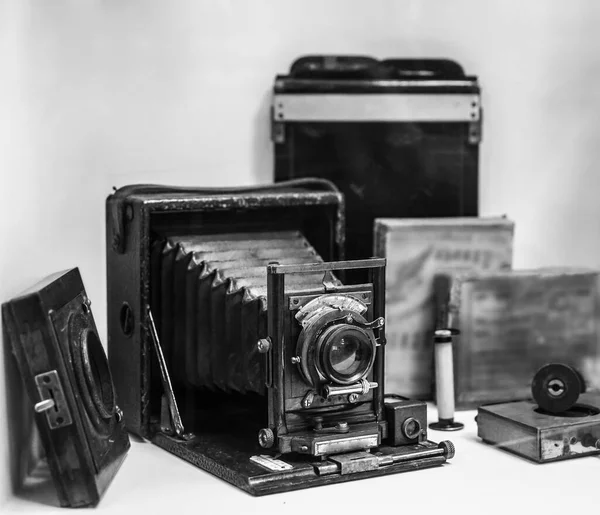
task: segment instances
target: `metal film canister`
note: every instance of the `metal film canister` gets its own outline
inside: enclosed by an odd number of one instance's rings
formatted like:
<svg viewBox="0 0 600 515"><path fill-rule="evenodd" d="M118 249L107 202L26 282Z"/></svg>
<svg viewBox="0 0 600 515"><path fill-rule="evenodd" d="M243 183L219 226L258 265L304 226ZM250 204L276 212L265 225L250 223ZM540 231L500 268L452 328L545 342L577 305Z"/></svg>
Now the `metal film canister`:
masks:
<svg viewBox="0 0 600 515"><path fill-rule="evenodd" d="M464 424L454 421L454 412L455 408L454 397L453 349L452 346L452 331L445 329L435 330L434 337L435 367L436 387L436 399L438 411L438 421L434 423L429 424L429 428L433 430L452 431L460 430L464 428Z"/></svg>

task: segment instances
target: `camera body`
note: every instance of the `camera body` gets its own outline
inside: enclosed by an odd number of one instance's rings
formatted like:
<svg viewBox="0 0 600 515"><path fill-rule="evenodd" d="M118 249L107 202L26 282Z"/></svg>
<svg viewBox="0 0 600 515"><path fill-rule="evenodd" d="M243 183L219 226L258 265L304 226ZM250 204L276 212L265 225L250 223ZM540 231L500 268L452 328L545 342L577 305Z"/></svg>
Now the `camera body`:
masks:
<svg viewBox="0 0 600 515"><path fill-rule="evenodd" d="M426 406L385 401L383 379L385 340L385 259L344 261L344 198L330 182L321 180L301 180L262 187L227 190L206 190L143 185L123 187L107 199L108 330L109 360L129 430L251 493L257 495L438 465L453 455L450 443L438 446L426 440ZM356 285L344 282L347 271L366 269L369 280ZM391 435L388 415L397 434Z"/></svg>
<svg viewBox="0 0 600 515"><path fill-rule="evenodd" d="M229 190L205 190L136 185L122 188L107 198L107 309L109 361L129 432L151 439L161 424L163 387L152 340L147 307L151 307L166 364L187 372L171 374L173 386L183 395L198 389L203 400L200 404L207 408L212 398L221 400L243 396L227 379L229 353L221 343L226 336L223 329L241 326L241 321L226 320L223 291L212 288L215 277L214 270L196 269L190 281L187 273L190 263L184 236L204 237L208 244L232 233L256 234L269 229L280 232L301 231L323 261L343 260L343 196L317 180L311 189L282 187L248 188ZM191 331L195 356L183 351L185 336L181 336L180 317L185 310L180 307L184 297L182 284L186 286L196 283L196 289L190 295L197 299L196 305L202 308L203 298L208 305L196 317L199 321ZM267 306L263 295L255 298L245 311L252 325L242 331L265 339L268 335ZM248 342L252 363L247 366L261 379L245 381L250 387L252 399L263 398L266 391L264 372L265 360L258 351L256 338ZM295 254L294 243L284 241L274 253L283 263ZM184 364L195 361L197 378L190 378ZM264 241L257 241L255 245L271 256ZM240 263L239 254L226 263ZM225 240L225 248L231 248L233 242ZM195 345L200 335L203 345ZM268 259L262 268L266 274ZM206 281L211 289L206 293Z"/></svg>
<svg viewBox="0 0 600 515"><path fill-rule="evenodd" d="M106 355L99 339L88 299L78 269L74 268L49 277L21 295L2 305L3 326L27 391L53 480L61 506L76 507L96 505L114 477L125 457L130 445L121 410L118 406Z"/></svg>

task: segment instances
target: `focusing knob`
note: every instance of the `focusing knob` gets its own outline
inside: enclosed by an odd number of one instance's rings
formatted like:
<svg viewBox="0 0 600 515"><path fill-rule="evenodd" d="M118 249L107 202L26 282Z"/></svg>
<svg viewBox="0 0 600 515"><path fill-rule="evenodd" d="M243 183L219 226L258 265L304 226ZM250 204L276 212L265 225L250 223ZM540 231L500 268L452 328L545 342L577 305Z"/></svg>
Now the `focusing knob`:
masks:
<svg viewBox="0 0 600 515"><path fill-rule="evenodd" d="M438 448L439 448L443 449L443 453L444 457L448 460L452 459L455 455L455 448L454 444L450 441L442 441L438 444Z"/></svg>
<svg viewBox="0 0 600 515"><path fill-rule="evenodd" d="M258 435L258 439L259 445L263 448L270 448L273 446L275 438L272 429L268 428L264 428L259 431Z"/></svg>

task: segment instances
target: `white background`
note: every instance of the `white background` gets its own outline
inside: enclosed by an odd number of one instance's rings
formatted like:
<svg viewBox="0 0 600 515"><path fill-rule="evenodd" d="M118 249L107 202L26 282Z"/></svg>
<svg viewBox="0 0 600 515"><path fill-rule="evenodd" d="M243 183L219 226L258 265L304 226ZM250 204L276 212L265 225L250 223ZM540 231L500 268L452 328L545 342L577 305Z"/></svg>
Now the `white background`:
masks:
<svg viewBox="0 0 600 515"><path fill-rule="evenodd" d="M7 300L49 272L79 265L101 334L105 335L104 199L112 187L137 182L222 186L269 182L273 173L268 117L269 93L275 73L286 71L293 58L308 53L361 53L381 58L402 56L447 57L458 60L469 73L480 75L485 111L480 193L482 214L507 214L516 221L515 264L519 267L558 265L600 266L600 173L600 3L595 0L161 0L0 0L0 235L0 301ZM135 495L122 502L133 510L140 498L177 499L195 485L190 504L231 502L263 512L285 503L304 511L298 499L323 498L339 501L341 495L354 494L362 511L374 497L400 511L409 496L418 496L423 505L440 494L439 505L448 505L446 482L458 488L461 474L476 481L460 488L475 493L492 481L489 497L461 510L495 507L508 487L529 498L566 495L560 480L584 469L584 460L551 466L545 492L527 487L540 470L518 459L483 450L472 441L451 467L389 479L315 490L258 502L174 459L163 461L160 450L136 444L105 504L118 507L117 495ZM10 495L9 425L16 423L5 410L5 396L0 393L0 506ZM584 476L578 476L581 489L572 488L570 495L586 495ZM0 353L0 390L4 389L4 353ZM519 466L496 469L509 458Z"/></svg>

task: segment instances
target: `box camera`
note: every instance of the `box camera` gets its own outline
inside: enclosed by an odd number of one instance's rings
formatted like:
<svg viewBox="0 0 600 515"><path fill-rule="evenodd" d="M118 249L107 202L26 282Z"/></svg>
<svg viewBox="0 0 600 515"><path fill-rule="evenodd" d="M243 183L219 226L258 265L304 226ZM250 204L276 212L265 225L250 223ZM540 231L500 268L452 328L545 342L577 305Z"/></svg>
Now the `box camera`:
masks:
<svg viewBox="0 0 600 515"><path fill-rule="evenodd" d="M121 188L107 199L107 247L109 358L129 429L171 452L253 494L258 495L442 464L455 452L450 441L437 445L426 440L426 404L407 401L384 402L384 346L385 259L344 261L344 198L328 180L301 180L264 187L228 190L198 190L145 185ZM346 270L367 269L370 280L359 285L344 282Z"/></svg>
<svg viewBox="0 0 600 515"><path fill-rule="evenodd" d="M118 406L106 355L99 339L90 306L79 272L76 268L49 277L17 298L2 305L4 331L10 344L31 403L38 431L61 505L71 507L96 505L118 470L130 446L121 411Z"/></svg>

